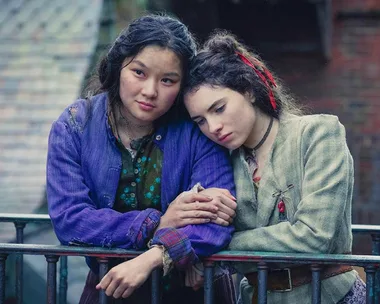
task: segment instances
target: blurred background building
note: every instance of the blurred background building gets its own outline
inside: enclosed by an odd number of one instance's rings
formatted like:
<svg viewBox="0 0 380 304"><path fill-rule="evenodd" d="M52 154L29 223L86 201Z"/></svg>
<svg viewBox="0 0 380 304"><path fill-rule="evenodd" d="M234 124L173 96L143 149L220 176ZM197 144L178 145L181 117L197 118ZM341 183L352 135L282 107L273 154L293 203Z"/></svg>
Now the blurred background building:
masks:
<svg viewBox="0 0 380 304"><path fill-rule="evenodd" d="M93 72L99 57L128 21L148 11L164 11L177 16L187 24L201 43L214 28L229 29L261 56L301 102L309 107L313 113L329 113L337 115L346 128L349 145L355 161L355 191L353 203L353 224L380 224L380 0L102 0L0 0L0 212L21 213L46 213L45 182L45 166L48 134L52 121L57 118L64 108L78 97ZM46 265L42 257L25 256L26 267L23 274L26 278L25 293L34 297L25 297L25 303L43 303L45 298L43 284L45 279ZM71 257L69 261L69 286L68 299L70 303L77 303L87 272L83 259ZM52 244L58 243L50 226L39 226L27 225L25 242ZM15 238L14 225L0 223L0 242L12 242ZM370 241L355 237L354 252L360 254L370 253ZM7 295L10 304L12 296L11 289ZM7 278L13 280L11 269Z"/></svg>

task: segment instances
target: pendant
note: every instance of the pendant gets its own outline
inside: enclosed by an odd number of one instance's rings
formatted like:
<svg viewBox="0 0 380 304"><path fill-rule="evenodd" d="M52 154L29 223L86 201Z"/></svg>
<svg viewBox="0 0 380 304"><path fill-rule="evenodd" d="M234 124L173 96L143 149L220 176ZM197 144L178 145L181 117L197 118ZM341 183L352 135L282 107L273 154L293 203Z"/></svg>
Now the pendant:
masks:
<svg viewBox="0 0 380 304"><path fill-rule="evenodd" d="M283 200L284 199L281 199L277 206L279 211L279 218L280 222L286 221L288 220L286 214L286 206Z"/></svg>
<svg viewBox="0 0 380 304"><path fill-rule="evenodd" d="M278 202L277 207L279 211L279 218L280 222L288 221L288 219L286 213L286 206L284 200L284 193L288 191L294 187L294 185L293 184L289 184L286 189L282 190L279 190L272 194L273 197L276 197L280 199L279 204Z"/></svg>

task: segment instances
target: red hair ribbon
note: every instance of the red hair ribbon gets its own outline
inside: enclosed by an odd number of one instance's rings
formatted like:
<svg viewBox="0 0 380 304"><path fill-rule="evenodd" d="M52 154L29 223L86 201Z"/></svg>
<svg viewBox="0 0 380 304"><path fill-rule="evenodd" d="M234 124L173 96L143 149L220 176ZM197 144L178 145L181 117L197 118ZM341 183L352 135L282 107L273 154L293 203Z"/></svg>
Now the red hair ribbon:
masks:
<svg viewBox="0 0 380 304"><path fill-rule="evenodd" d="M242 53L236 52L236 53L244 63L251 67L255 72L258 76L264 83L267 87L269 91L269 98L273 109L276 110L277 107L273 93L273 92L268 82L267 77L270 81L275 88L276 86L273 76L267 69L264 69L264 72L267 78L264 76L261 71L254 66Z"/></svg>

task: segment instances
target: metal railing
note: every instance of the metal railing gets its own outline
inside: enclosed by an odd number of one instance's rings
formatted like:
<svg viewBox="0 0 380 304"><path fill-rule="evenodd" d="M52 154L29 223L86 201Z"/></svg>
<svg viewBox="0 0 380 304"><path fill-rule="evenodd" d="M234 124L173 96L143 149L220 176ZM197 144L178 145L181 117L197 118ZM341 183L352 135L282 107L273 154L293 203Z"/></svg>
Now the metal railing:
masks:
<svg viewBox="0 0 380 304"><path fill-rule="evenodd" d="M363 267L366 273L367 295L367 303L373 304L379 303L380 283L379 273L380 259L380 226L368 225L352 225L352 233L371 235L372 239L372 255L312 254L261 252L235 251L223 251L204 259L205 273L205 304L213 304L213 274L215 264L222 261L243 262L253 262L258 264L258 291L259 303L267 303L267 282L268 270L272 263L309 264L312 275L312 304L320 303L321 282L320 275L322 265L339 264ZM90 256L97 257L100 267L100 278L108 272L108 258L134 258L142 252L114 248L114 249L63 246L23 244L23 231L26 224L32 222L37 223L50 222L48 215L15 214L0 214L0 222L13 222L16 228L18 244L0 244L0 304L5 302L5 263L9 254L16 254L16 289L17 303L22 303L23 255L45 255L47 263L47 303L57 303L57 286L56 277L58 260L61 264L61 270L59 294L59 304L66 304L67 280L67 256ZM152 274L152 303L159 304L161 270L157 269ZM100 290L100 303L107 303L107 297L104 292Z"/></svg>
<svg viewBox="0 0 380 304"><path fill-rule="evenodd" d="M16 244L24 244L24 229L28 223L33 223L40 224L47 223L51 223L51 220L48 214L26 214L16 213L18 214L10 213L0 213L0 222L9 222L14 224L16 231ZM16 254L15 275L16 279L15 284L16 304L23 304L23 254ZM67 279L68 274L67 269L67 256L63 256L60 260L60 269L59 292L59 304L67 304L67 286L68 288ZM0 292L0 303L2 303L2 292ZM3 296L5 299L5 294ZM1 267L0 272L1 274ZM1 277L0 280L1 283Z"/></svg>

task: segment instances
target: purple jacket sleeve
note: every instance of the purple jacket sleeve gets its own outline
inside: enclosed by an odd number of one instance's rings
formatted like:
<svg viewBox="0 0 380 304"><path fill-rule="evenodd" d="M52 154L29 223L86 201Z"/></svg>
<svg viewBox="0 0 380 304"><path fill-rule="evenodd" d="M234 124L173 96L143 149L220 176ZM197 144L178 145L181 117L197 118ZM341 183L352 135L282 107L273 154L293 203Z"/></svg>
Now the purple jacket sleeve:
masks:
<svg viewBox="0 0 380 304"><path fill-rule="evenodd" d="M141 211L133 211L125 213L120 213L106 206L100 206L91 199L90 190L83 175L80 148L74 137L79 135L71 131L69 126L59 121L54 123L50 132L47 165L47 192L49 211L57 236L62 244L98 246L107 247L116 247L128 249L138 249L145 248L147 242L152 235L158 224L162 213L154 209L148 209ZM103 169L99 165L100 174L107 174L100 171Z"/></svg>
<svg viewBox="0 0 380 304"><path fill-rule="evenodd" d="M208 256L221 250L229 244L234 229L232 225L227 227L209 223L210 224L191 225L178 229L159 229L152 240L152 244L159 244L165 246L174 264L178 268L183 268L197 261L202 256ZM233 179L233 173L228 153L227 151L216 145L203 136L200 135L195 146L195 160L191 169L191 184L192 186L199 182L206 188L215 187L228 189L235 196L235 187Z"/></svg>

